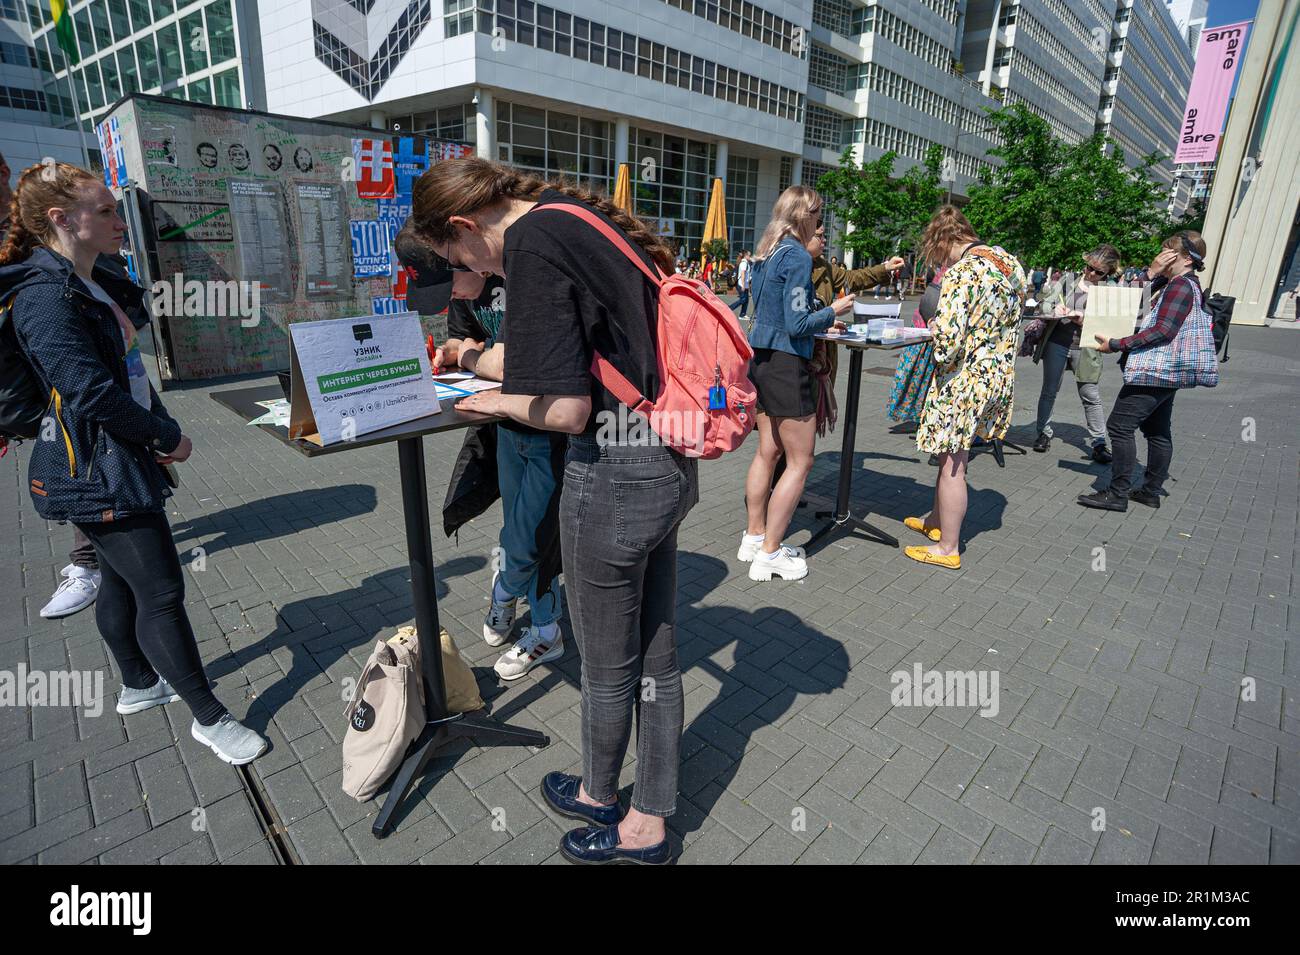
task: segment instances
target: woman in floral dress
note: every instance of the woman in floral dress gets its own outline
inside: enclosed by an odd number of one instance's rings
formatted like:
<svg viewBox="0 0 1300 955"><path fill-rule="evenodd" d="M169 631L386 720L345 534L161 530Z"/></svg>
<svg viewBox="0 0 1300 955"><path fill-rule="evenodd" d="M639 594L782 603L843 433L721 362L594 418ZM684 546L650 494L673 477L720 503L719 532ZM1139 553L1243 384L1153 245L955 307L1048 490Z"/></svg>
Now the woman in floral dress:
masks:
<svg viewBox="0 0 1300 955"><path fill-rule="evenodd" d="M917 449L939 456L939 467L934 506L926 518L906 517L905 525L926 535L934 543L904 548L910 559L954 569L960 568L959 541L967 503L966 468L968 453L977 436L989 440L1004 438L1012 415L1017 327L1027 283L1023 269L1014 257L1001 248L982 244L961 212L952 206L940 207L922 237L922 254L929 260L946 266L937 313L931 323L936 374L926 397L917 433Z"/></svg>

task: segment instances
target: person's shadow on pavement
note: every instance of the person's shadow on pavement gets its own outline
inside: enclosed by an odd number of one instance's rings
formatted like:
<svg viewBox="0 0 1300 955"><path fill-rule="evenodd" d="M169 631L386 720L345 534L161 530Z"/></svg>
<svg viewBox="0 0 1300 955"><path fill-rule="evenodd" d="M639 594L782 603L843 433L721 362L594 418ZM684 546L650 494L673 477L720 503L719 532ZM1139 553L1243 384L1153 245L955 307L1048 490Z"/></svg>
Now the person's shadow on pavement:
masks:
<svg viewBox="0 0 1300 955"><path fill-rule="evenodd" d="M306 489L249 502L173 523L171 530L184 559L188 549L181 541L193 541L195 546L202 546L207 556L241 545L290 536L316 528L323 524L343 521L373 512L377 505L376 491L372 485L346 484L335 487ZM200 545L199 541L214 534L221 535Z"/></svg>
<svg viewBox="0 0 1300 955"><path fill-rule="evenodd" d="M414 622L409 568L402 566L366 578L358 587L322 598L314 595L278 608L275 630L260 639L244 641L239 630L225 634L232 651L203 665L208 678L216 684L219 697L239 716L232 694L243 685L221 692L221 677L243 673L243 667L270 655L284 668L283 651L288 650L288 670L259 689L247 708L247 724L262 733L280 710L331 669L334 682L357 678L376 641L392 636L398 626ZM487 558L466 556L447 561L436 567L437 593L439 600L448 594L446 579L475 572L485 566ZM344 698L339 696L339 719L329 732L340 739L344 729L342 717ZM263 679L248 675L255 687Z"/></svg>

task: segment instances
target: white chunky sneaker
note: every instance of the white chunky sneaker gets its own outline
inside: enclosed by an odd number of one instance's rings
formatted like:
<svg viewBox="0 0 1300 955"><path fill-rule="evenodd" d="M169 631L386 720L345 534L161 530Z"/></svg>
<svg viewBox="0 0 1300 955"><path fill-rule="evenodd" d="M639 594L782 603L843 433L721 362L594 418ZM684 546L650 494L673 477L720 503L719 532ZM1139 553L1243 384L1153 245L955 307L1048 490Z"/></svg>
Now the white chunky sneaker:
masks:
<svg viewBox="0 0 1300 955"><path fill-rule="evenodd" d="M64 579L45 606L40 611L40 616L47 619L58 618L74 614L91 605L96 599L102 576L99 570L92 570L69 564L60 573Z"/></svg>
<svg viewBox="0 0 1300 955"><path fill-rule="evenodd" d="M507 643L515 621L518 598L512 598L507 602L498 602L496 598L496 587L497 575L494 574L490 592L490 605L483 627L483 636L489 646L501 646Z"/></svg>
<svg viewBox="0 0 1300 955"><path fill-rule="evenodd" d="M787 580L798 580L807 576L808 568L805 558L796 553L794 548L782 547L770 560L765 553L759 552L750 563L749 576L751 580L760 581L770 580L777 577Z"/></svg>
<svg viewBox="0 0 1300 955"><path fill-rule="evenodd" d="M753 541L748 539L748 535L743 535L737 554L737 560L744 562L751 562L762 548L763 540ZM793 553L798 557L803 558L807 556L804 547L785 545L785 549Z"/></svg>
<svg viewBox="0 0 1300 955"><path fill-rule="evenodd" d="M249 763L266 751L269 742L255 731L238 722L231 714L225 713L218 722L210 726L203 726L196 720L192 722L192 737L211 748L223 761L237 766Z"/></svg>
<svg viewBox="0 0 1300 955"><path fill-rule="evenodd" d="M152 707L178 701L182 697L160 676L154 686L144 689L139 689L122 686L116 708L118 714L127 715L143 711Z"/></svg>
<svg viewBox="0 0 1300 955"><path fill-rule="evenodd" d="M522 677L533 667L562 657L564 653L562 635L558 626L539 627L531 626L526 628L520 639L497 660L494 670L502 680L511 681Z"/></svg>

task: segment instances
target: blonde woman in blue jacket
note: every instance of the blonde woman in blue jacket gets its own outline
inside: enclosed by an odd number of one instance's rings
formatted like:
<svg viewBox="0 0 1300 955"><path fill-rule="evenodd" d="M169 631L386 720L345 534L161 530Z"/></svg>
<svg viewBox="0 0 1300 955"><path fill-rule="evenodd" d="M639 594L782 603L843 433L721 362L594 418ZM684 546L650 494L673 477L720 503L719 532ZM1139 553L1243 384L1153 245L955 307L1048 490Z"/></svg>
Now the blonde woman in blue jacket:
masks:
<svg viewBox="0 0 1300 955"><path fill-rule="evenodd" d="M841 317L851 313L854 297L848 294L825 306L816 298L812 278L813 259L823 253L822 199L815 191L803 186L791 186L777 199L771 219L757 247L751 282L756 312L749 332L754 354L749 373L758 393L757 422L760 443L746 479L748 525L738 551L738 560L750 562L749 577L754 580L801 579L809 572L802 548L783 546L782 540L811 470L816 438L816 390L812 360L815 335L832 328L844 329ZM771 481L778 463L784 455L786 468L774 487Z"/></svg>

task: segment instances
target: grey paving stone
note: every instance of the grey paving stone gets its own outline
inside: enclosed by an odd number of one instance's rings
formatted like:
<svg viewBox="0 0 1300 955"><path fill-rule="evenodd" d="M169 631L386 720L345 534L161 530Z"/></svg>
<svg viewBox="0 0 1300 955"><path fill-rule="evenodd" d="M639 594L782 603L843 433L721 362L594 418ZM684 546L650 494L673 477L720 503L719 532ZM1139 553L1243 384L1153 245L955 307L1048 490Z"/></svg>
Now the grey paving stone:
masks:
<svg viewBox="0 0 1300 955"><path fill-rule="evenodd" d="M1295 862L1300 851L1300 711L1286 645L1300 609L1294 583L1300 450L1289 435L1300 401L1289 384L1300 359L1300 336L1242 327L1219 389L1180 395L1170 494L1160 512L1132 511L1121 520L1061 505L1104 470L1073 470L1069 443L999 468L973 463L964 566L959 574L919 573L891 550L851 538L815 554L809 579L783 588L751 583L732 561L746 454L728 456L702 470L703 499L681 527L679 638L687 717L679 817L669 822L689 864L795 853L796 862L925 861L1020 860L1022 839L1038 862ZM296 840L322 856L343 844L362 861L557 861L562 824L546 815L535 788L546 771L580 771L577 653L509 689L497 687L487 668L496 654L477 637L500 514L499 505L462 530L459 544L435 539L443 619L481 675L484 692L516 722L545 726L557 745L541 751L459 748L440 756L413 793L394 837L379 845L368 832L379 802L357 804L339 790L340 682L356 677L374 638L411 618L397 480L390 449L366 449L323 462L305 462L223 411L199 388L167 391L167 405L222 457L194 463L170 505L182 553L201 542L211 551L208 572L190 574L187 604L219 697L270 737L274 748L251 767ZM0 860L275 863L243 793L240 775L192 740L183 705L122 717L0 707ZM90 615L45 622L35 616L65 559L70 532L35 519L13 456L1 461L0 525L17 544L0 557L0 580L15 597L0 608L0 670L24 663L107 670L108 658ZM854 502L870 503L885 527L904 509L925 507L928 483L911 437L887 434L877 413L888 393L894 356L869 354L864 379L858 446L876 453L855 477ZM1002 711L991 719L953 708L893 708L888 674L915 659L933 668L1000 670ZM450 435L425 442L431 492L444 486L460 439ZM481 836L495 804L523 817L501 845ZM835 441L822 442L810 487L833 492ZM1247 447L1236 439L1242 406L1259 416L1260 443ZM1018 395L1034 395L1042 370L1020 361ZM1081 427L1081 409L1058 400L1063 431ZM1091 547L1105 541L1109 572L1090 572ZM790 617L817 629L817 640L791 639ZM207 807L208 832L190 831L192 807ZM1091 831L1091 807L1107 808L1107 834ZM1032 398L1017 403L1015 427L1031 426ZM1240 701L1241 676L1257 677L1257 700ZM790 830L792 808L807 810L807 831ZM1114 395L1119 375L1109 362L1102 393ZM802 542L811 515L799 514L791 536ZM630 752L620 781L630 783L635 766Z"/></svg>

